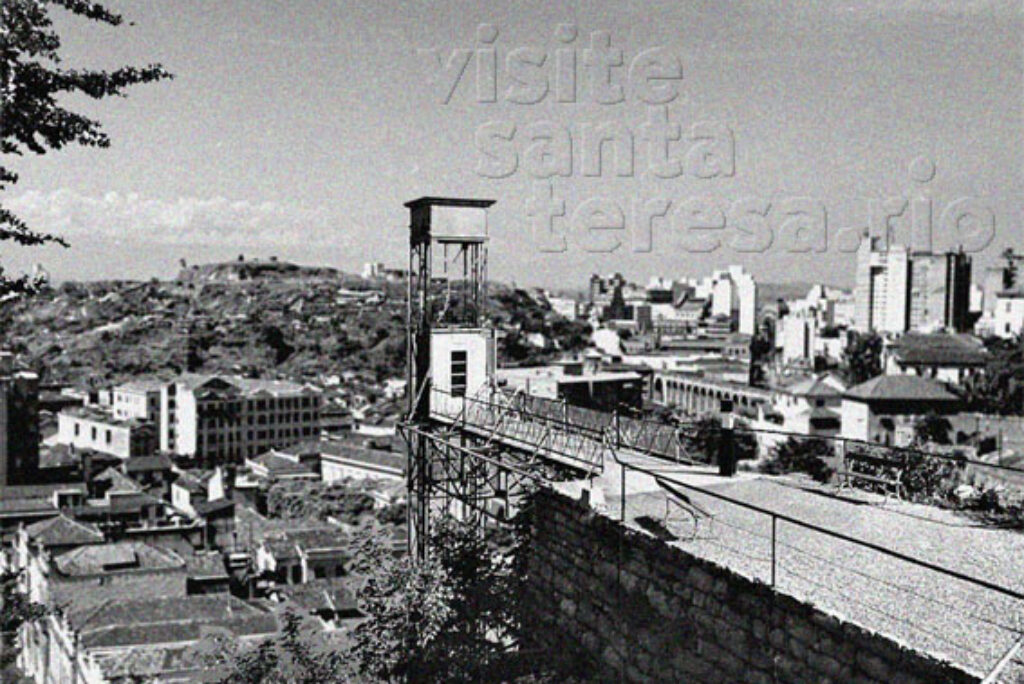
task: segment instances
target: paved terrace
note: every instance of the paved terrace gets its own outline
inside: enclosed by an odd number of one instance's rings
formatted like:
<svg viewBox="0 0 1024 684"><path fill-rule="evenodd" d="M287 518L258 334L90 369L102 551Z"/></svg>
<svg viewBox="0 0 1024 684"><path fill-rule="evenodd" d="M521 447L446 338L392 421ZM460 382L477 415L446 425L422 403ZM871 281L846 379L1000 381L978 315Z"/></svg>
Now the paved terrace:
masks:
<svg viewBox="0 0 1024 684"><path fill-rule="evenodd" d="M918 650L943 657L982 677L991 672L1020 638L1024 619L1024 602L990 589L785 520L777 520L773 557L772 512L986 582L1024 594L1024 534L983 526L957 513L847 489L840 493L799 476L775 477L746 472L724 479L712 468L670 463L621 448L616 457L626 465L624 519L695 555L717 562L743 575L770 583L773 575L777 589ZM434 417L515 449L538 445L533 454L568 465L591 464L598 453L603 454L603 472L593 482L592 504L617 520L622 514L623 469L598 440L530 425L529 415L472 408L460 415L435 413ZM1010 660L997 681L1024 681L1024 663L1020 652ZM679 497L665 489L664 483L685 495L691 505L678 506ZM715 493L769 512L760 512L715 497ZM656 472L662 483L634 468Z"/></svg>
<svg viewBox="0 0 1024 684"><path fill-rule="evenodd" d="M922 651L945 658L980 676L988 675L1020 637L1024 619L1024 603L997 592L825 534L780 520L776 526L775 581L777 589ZM1024 534L981 526L953 512L849 490L838 496L832 486L822 486L802 477L776 477L744 472L725 479L710 469L670 465L628 454L625 461L655 470L671 480L725 496L1016 591L1024 592ZM685 487L669 484L704 512L691 515L654 477L626 469L626 522L661 536L667 542L754 579L772 581L772 517ZM595 506L617 520L621 517L622 468L612 462L595 484ZM1016 656L997 681L1023 681L1024 666Z"/></svg>

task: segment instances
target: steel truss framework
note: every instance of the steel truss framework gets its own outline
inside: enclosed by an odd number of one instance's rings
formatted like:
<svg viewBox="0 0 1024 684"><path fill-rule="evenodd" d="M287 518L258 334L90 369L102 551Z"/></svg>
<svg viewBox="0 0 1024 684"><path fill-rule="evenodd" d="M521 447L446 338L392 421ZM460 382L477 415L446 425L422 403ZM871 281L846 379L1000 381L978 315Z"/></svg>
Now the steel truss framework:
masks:
<svg viewBox="0 0 1024 684"><path fill-rule="evenodd" d="M689 428L624 418L610 413L587 410L485 387L473 397L455 397L433 387L427 394L430 420L424 425L408 423L401 428L409 448L410 552L422 558L427 551L431 517L445 512L478 528L508 524L522 497L534 485L568 479L586 479L602 472L606 458L621 450L679 462L693 462L686 456L684 444Z"/></svg>
<svg viewBox="0 0 1024 684"><path fill-rule="evenodd" d="M523 497L538 485L581 475L546 462L527 450L515 449L463 430L446 427L433 431L411 424L404 424L399 428L410 449L408 481L410 525L409 552L422 559L428 554L432 517L446 513L482 532L487 527L500 527L509 525Z"/></svg>

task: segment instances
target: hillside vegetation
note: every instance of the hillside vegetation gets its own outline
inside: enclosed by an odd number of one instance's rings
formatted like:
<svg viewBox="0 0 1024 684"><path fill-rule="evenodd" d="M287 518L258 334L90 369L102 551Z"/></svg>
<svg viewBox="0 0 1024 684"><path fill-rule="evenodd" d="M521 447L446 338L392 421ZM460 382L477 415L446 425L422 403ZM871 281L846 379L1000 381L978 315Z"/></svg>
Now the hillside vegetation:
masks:
<svg viewBox="0 0 1024 684"><path fill-rule="evenodd" d="M185 363L187 348L191 347L196 371L240 373L313 379L354 370L380 379L402 374L405 363L405 284L367 279L313 268L290 277L250 278L242 280L110 281L63 284L34 296L0 302L0 346L6 346L43 375L44 381L89 386L106 385L140 375L173 376ZM491 283L489 313L501 332L499 352L505 359L520 362L542 361L558 351L580 348L586 341L586 327L556 315L541 295ZM526 343L527 333L541 332L556 344L544 351Z"/></svg>

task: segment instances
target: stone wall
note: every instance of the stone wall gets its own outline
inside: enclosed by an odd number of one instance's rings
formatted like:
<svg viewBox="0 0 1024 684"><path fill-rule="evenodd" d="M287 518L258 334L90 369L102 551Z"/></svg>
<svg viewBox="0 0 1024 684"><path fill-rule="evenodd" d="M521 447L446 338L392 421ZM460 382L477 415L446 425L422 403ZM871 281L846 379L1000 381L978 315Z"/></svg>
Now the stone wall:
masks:
<svg viewBox="0 0 1024 684"><path fill-rule="evenodd" d="M569 659L574 667L588 669L587 678L622 681L709 682L865 682L892 683L977 682L977 677L826 613L759 583L612 520L580 502L553 490L536 493L531 509L532 538L528 553L528 599L531 614L537 616L530 628L538 646Z"/></svg>

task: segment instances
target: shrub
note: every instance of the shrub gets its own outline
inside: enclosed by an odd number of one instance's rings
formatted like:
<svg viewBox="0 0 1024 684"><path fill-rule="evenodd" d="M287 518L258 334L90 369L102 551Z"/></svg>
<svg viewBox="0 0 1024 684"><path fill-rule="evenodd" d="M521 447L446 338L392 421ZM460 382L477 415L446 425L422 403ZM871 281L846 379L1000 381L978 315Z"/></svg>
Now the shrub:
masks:
<svg viewBox="0 0 1024 684"><path fill-rule="evenodd" d="M796 472L802 472L808 474L815 480L821 482L827 482L834 471L825 460L833 456L832 447L827 441L819 438L805 438L791 437L784 442L776 446L773 450L772 455L761 467L764 472L776 474Z"/></svg>

